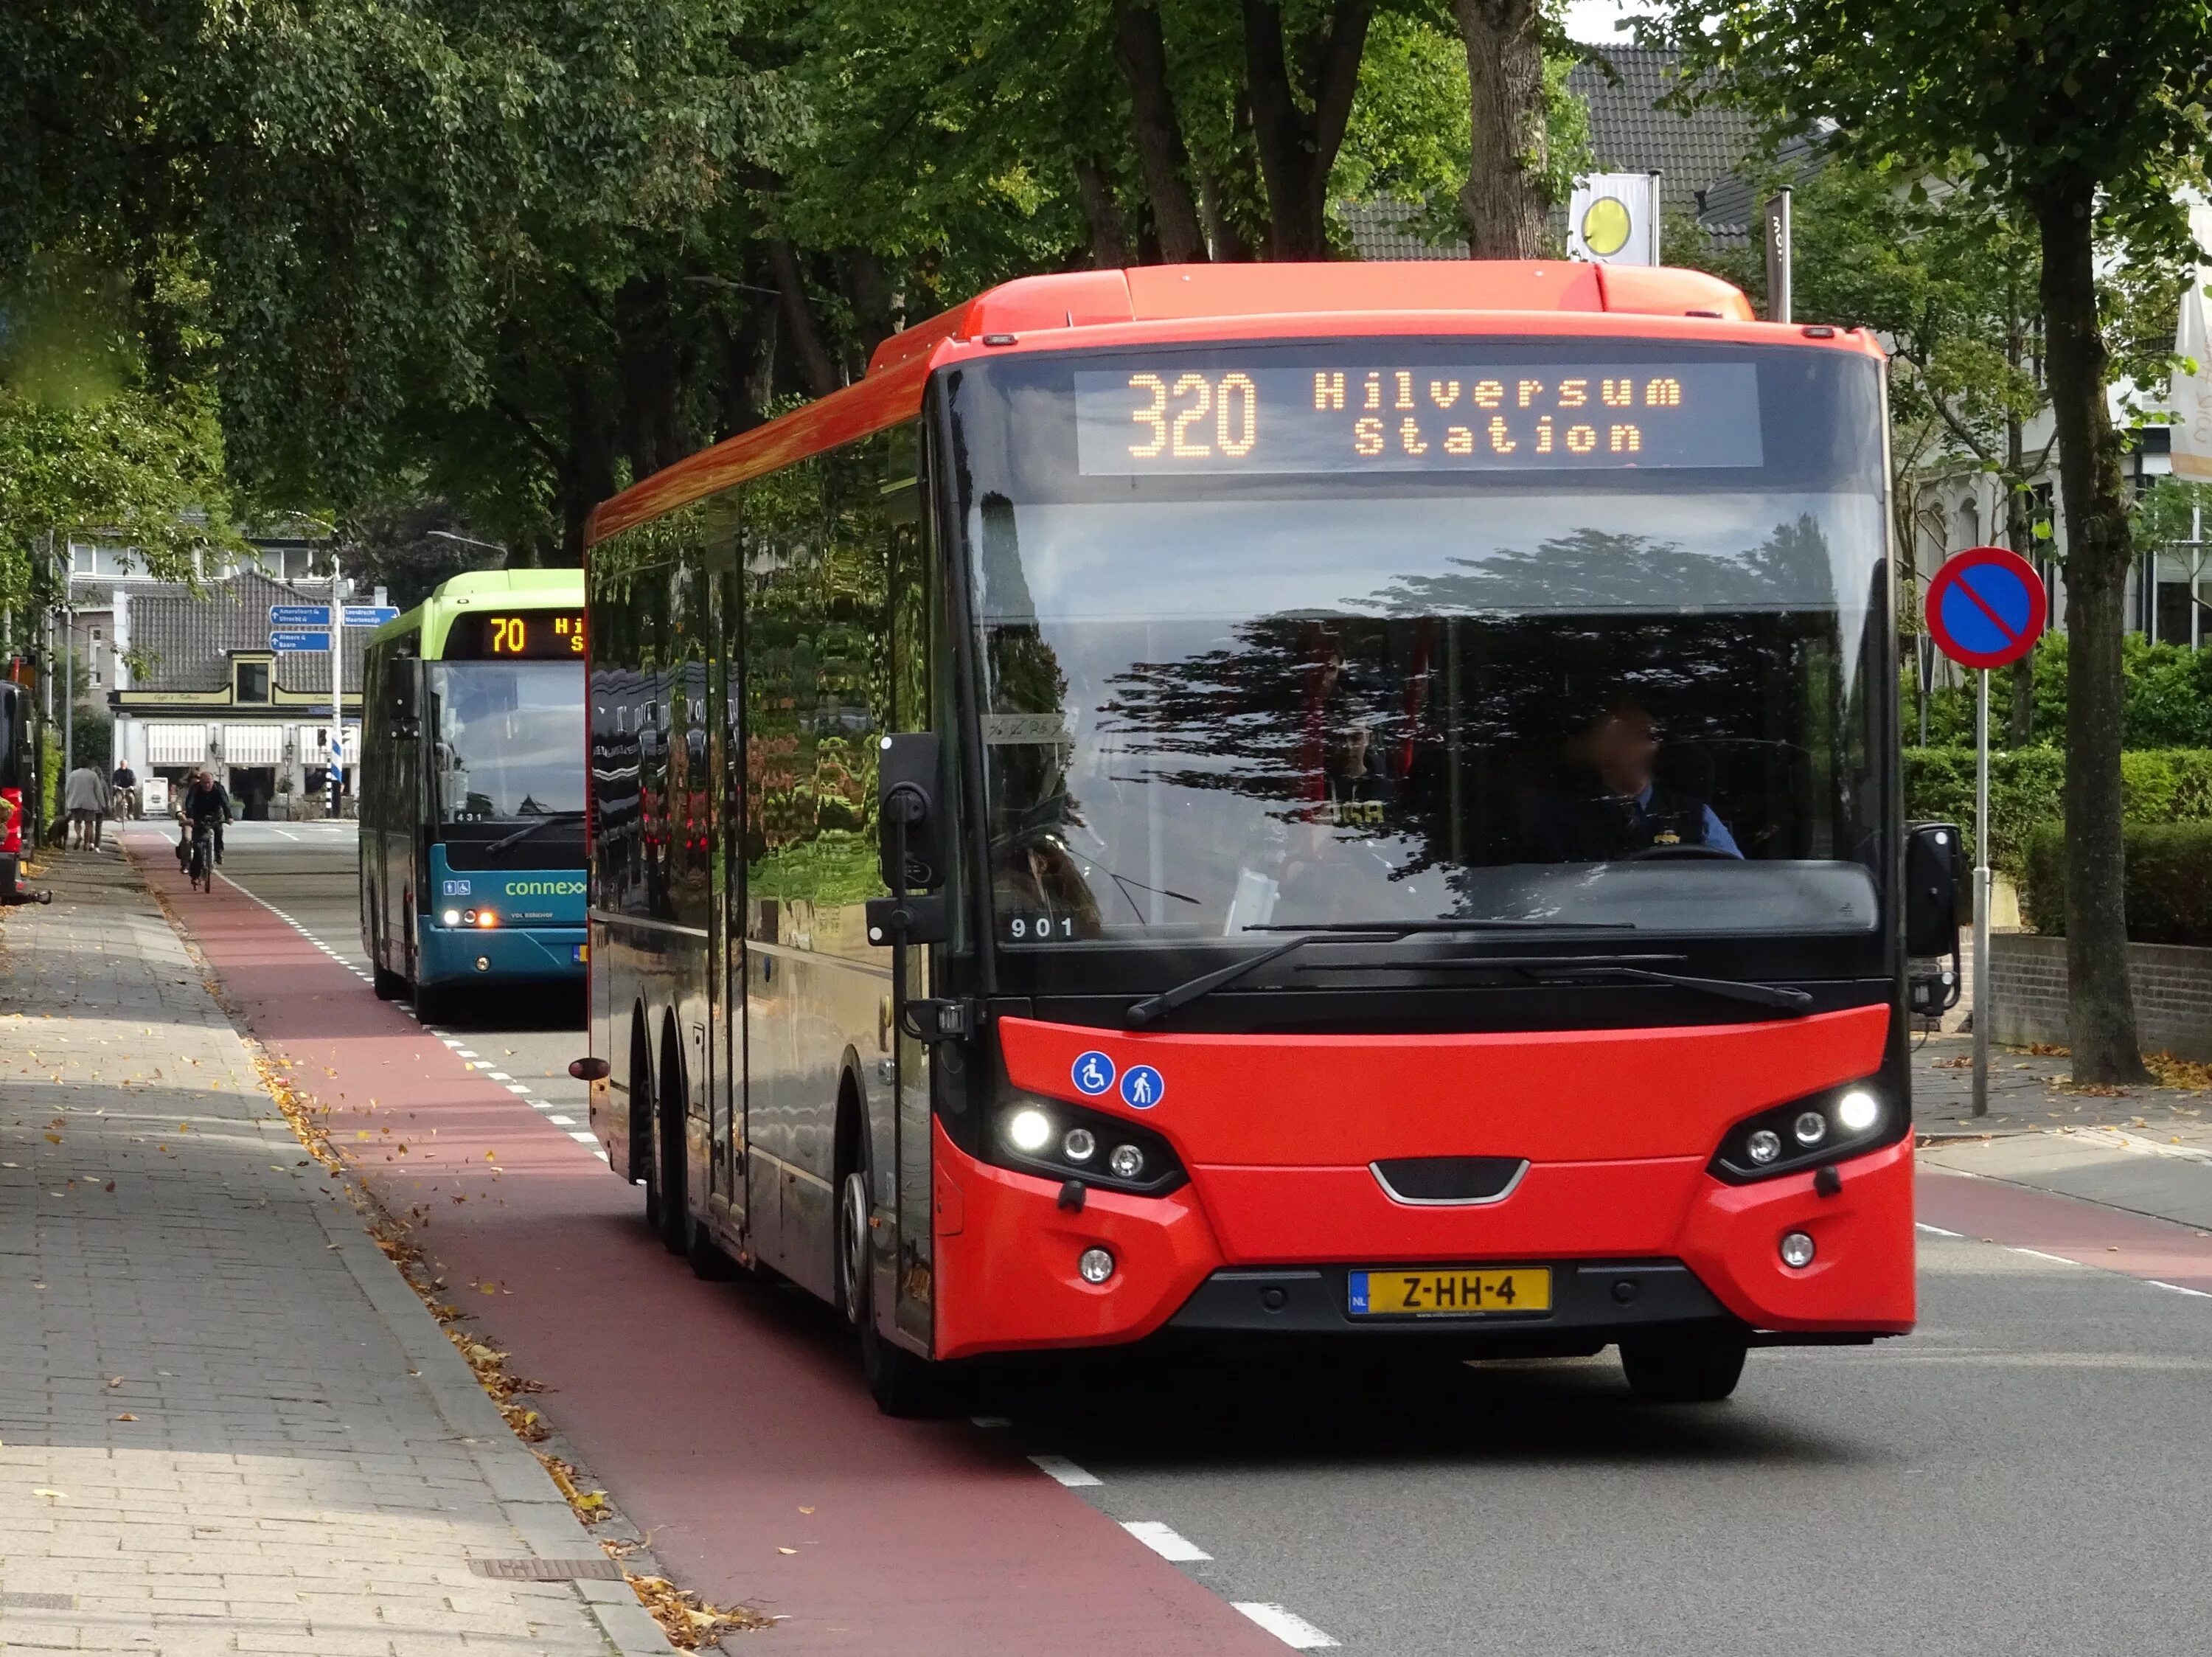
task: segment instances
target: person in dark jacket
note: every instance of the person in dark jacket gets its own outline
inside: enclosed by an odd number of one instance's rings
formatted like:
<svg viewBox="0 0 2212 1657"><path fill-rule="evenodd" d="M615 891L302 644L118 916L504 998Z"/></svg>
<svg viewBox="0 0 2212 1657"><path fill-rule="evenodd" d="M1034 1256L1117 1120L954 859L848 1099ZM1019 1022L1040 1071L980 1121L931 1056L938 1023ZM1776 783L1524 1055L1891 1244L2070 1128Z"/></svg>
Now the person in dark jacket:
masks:
<svg viewBox="0 0 2212 1657"><path fill-rule="evenodd" d="M222 862L223 826L232 819L227 791L213 779L210 771L203 767L180 797L178 813L185 830L178 849L180 867L188 867L192 832L196 825L205 821L212 825L215 861L218 866Z"/></svg>
<svg viewBox="0 0 2212 1657"><path fill-rule="evenodd" d="M1591 793L1555 795L1540 808L1530 837L1534 854L1542 862L1601 862L1677 846L1704 847L1728 857L1743 856L1728 827L1703 798L1660 782L1654 772L1661 740L1658 725L1646 709L1620 701L1595 722L1577 746L1597 786Z"/></svg>

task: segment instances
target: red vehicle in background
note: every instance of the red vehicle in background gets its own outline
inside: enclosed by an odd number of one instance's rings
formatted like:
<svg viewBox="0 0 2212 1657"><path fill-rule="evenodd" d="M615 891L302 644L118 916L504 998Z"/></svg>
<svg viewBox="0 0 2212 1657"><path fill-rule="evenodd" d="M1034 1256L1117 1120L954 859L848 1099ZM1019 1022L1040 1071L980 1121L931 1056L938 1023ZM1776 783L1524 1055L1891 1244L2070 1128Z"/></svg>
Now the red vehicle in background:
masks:
<svg viewBox="0 0 2212 1657"><path fill-rule="evenodd" d="M1633 1389L1656 1400L1725 1397L1753 1344L1868 1341L1914 1322L1908 956L1944 950L1953 868L1902 823L1881 356L1861 332L1758 323L1737 291L1701 274L1563 263L1146 268L1017 280L885 342L862 381L641 483L598 509L589 557L592 1120L617 1173L647 1184L653 1222L704 1270L732 1261L782 1274L844 1309L884 1407L917 1408L949 1359L1164 1337L1364 1343L1408 1355L1585 1355L1617 1343Z"/></svg>
<svg viewBox="0 0 2212 1657"><path fill-rule="evenodd" d="M28 692L23 685L9 679L0 680L0 903L16 902L19 892L19 874L25 845L24 831L27 821L27 803L32 777L28 730Z"/></svg>

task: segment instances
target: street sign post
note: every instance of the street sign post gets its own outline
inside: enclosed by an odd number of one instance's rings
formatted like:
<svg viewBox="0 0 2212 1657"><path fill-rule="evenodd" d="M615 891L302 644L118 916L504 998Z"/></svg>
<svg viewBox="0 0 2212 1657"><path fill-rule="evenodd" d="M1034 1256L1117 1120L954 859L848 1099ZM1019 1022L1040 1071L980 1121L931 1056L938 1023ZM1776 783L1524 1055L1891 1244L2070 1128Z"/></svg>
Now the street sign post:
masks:
<svg viewBox="0 0 2212 1657"><path fill-rule="evenodd" d="M327 628L307 629L272 628L269 636L271 650L279 653L309 652L327 652L331 648L331 634Z"/></svg>
<svg viewBox="0 0 2212 1657"><path fill-rule="evenodd" d="M1952 555L1930 581L1924 604L1928 632L1947 657L1977 672L1976 777L1972 1020L1974 1034L1972 1115L1985 1116L1988 1108L1990 901L1992 874L1989 864L1989 672L2023 658L2033 649L2046 623L2048 600L2044 583L2032 564L2008 549L1982 545Z"/></svg>
<svg viewBox="0 0 2212 1657"><path fill-rule="evenodd" d="M327 605L312 604L274 604L269 606L269 624L271 629L328 628L330 623L330 612Z"/></svg>
<svg viewBox="0 0 2212 1657"><path fill-rule="evenodd" d="M396 606L349 605L343 606L343 624L348 627L362 627L373 628L396 618L400 612Z"/></svg>

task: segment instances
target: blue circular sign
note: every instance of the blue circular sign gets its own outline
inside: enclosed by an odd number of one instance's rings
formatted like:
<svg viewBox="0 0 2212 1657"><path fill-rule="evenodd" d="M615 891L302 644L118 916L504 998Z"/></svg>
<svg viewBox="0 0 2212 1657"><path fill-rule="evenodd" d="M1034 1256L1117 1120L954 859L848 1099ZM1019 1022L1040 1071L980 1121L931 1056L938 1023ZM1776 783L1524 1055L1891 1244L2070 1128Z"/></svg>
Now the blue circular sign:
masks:
<svg viewBox="0 0 2212 1657"><path fill-rule="evenodd" d="M1966 667L1984 669L2004 666L2027 655L2045 628L2047 599L2043 582L2031 564L2005 548L1976 546L1952 556L1929 582L1925 606L1928 631L1946 655Z"/></svg>
<svg viewBox="0 0 2212 1657"><path fill-rule="evenodd" d="M1116 1068L1109 1056L1096 1051L1089 1051L1079 1056L1071 1068L1071 1078L1079 1093L1093 1097L1103 1095L1111 1088L1115 1080Z"/></svg>
<svg viewBox="0 0 2212 1657"><path fill-rule="evenodd" d="M1120 1091L1123 1102L1134 1109L1151 1109L1161 1102L1164 1093L1164 1081L1159 1072L1152 1066L1140 1064L1130 1067L1122 1075Z"/></svg>

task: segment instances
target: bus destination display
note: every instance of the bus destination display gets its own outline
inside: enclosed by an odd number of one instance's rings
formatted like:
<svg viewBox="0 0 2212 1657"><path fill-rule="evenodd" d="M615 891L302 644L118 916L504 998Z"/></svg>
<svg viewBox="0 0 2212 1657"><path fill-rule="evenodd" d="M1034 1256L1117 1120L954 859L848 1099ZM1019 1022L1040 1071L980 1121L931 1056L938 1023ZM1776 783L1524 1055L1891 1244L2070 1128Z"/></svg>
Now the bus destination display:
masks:
<svg viewBox="0 0 2212 1657"><path fill-rule="evenodd" d="M1486 472L1759 466L1762 458L1757 370L1751 363L1603 363L1342 369L1183 367L1171 362L1074 375L1079 472L1087 476L1467 471Z"/></svg>
<svg viewBox="0 0 2212 1657"><path fill-rule="evenodd" d="M507 614L474 612L454 618L443 654L449 659L553 659L581 658L585 650L583 618L580 612L538 611Z"/></svg>

